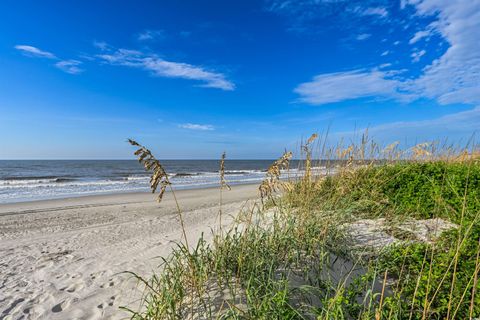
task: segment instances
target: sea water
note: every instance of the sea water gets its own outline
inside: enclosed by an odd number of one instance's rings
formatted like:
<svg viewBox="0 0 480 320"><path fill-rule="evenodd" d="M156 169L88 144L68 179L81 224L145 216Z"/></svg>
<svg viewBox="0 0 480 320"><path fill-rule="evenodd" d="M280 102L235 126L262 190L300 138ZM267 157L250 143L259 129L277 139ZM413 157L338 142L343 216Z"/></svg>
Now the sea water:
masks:
<svg viewBox="0 0 480 320"><path fill-rule="evenodd" d="M149 174L144 170L143 166L134 160L0 160L0 203L5 203L45 199L62 198L75 196L127 192L141 192L149 190ZM162 162L172 184L175 189L214 187L219 187L219 160L163 160ZM228 183L232 185L236 184L257 183L264 179L267 168L271 165L274 160L227 160L225 164L225 176ZM292 161L291 170L287 173L293 176L299 173L297 161Z"/></svg>

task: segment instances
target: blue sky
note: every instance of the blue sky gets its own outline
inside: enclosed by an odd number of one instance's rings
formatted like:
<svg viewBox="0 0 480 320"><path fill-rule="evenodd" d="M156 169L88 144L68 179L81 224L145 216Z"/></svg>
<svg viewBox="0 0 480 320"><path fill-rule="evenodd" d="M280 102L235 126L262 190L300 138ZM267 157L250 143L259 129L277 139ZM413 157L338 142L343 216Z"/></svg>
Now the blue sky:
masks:
<svg viewBox="0 0 480 320"><path fill-rule="evenodd" d="M332 143L368 127L372 136L384 143L396 141L412 143L435 139L466 142L480 126L480 0L457 0L348 1L336 0L196 1L7 1L0 2L0 159L112 159L131 158L131 149L125 142L130 136L151 147L162 158L217 158L225 150L230 158L276 158L285 148L296 149L300 138L329 130Z"/></svg>

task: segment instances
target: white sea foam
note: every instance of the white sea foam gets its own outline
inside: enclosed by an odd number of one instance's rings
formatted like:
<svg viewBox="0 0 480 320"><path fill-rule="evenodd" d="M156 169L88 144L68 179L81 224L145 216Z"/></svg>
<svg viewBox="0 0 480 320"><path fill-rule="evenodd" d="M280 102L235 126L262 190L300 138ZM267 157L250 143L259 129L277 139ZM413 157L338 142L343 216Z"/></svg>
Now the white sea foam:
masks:
<svg viewBox="0 0 480 320"><path fill-rule="evenodd" d="M66 175L53 176L49 173L56 172L52 169L44 176L37 176L33 177L23 176L17 176L0 178L0 203L57 198L93 194L98 194L124 192L137 192L149 190L149 177L141 168L135 167L136 173L128 174L129 170L117 167L115 172L108 171L108 176L104 178L99 177L105 170L98 170L92 173L88 171L87 175L82 171L78 172L74 170L64 170ZM211 187L219 187L219 171L186 171L178 170L169 174L169 178L174 188L179 189ZM229 184L259 183L265 177L266 169L252 169L234 168L225 171L225 178ZM287 171L282 172L282 176L291 178L300 177L304 171L294 168ZM312 168L313 174L322 174L326 172L325 167L316 167ZM216 161L211 167L218 168ZM92 170L91 167L83 170ZM71 174L78 174L76 177Z"/></svg>

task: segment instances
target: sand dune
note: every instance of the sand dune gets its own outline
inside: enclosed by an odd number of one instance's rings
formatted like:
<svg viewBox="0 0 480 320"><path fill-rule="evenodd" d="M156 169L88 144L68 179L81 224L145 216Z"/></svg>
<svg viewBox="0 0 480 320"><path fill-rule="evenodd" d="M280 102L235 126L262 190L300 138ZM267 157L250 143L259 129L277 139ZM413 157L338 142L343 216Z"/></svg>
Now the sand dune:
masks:
<svg viewBox="0 0 480 320"><path fill-rule="evenodd" d="M159 268L160 256L166 256L181 236L172 195L167 193L162 204L155 203L153 195L141 193L86 197L0 205L0 319L115 319L128 317L127 313L118 308L123 305L137 307L141 288L136 288L136 281L123 271L132 271L147 276ZM198 238L202 232L209 234L218 214L219 189L203 189L178 191L177 196L184 212L187 232L192 242ZM224 213L236 214L248 199L254 199L257 195L255 185L234 186L232 190L224 193Z"/></svg>

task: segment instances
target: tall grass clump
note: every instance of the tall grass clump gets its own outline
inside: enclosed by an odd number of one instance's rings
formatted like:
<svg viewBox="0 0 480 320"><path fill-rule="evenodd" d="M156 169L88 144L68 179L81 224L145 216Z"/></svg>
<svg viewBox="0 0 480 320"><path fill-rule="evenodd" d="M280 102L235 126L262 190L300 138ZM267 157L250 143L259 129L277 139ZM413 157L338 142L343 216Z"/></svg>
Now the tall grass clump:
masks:
<svg viewBox="0 0 480 320"><path fill-rule="evenodd" d="M480 159L475 146L463 150L435 143L423 143L404 150L396 142L384 147L370 139L365 132L358 144L341 142L330 148L324 141L321 154L314 155L312 144L319 136L314 134L300 148L304 156L303 175L287 180L285 176L294 153L286 152L268 168L265 179L259 186L259 202L244 206L230 226L213 235L213 242L202 236L193 247L179 243L170 256L163 258L163 263L157 274L148 279L137 277L146 288L141 309L132 311L132 319L470 319L480 316L479 274L480 270ZM396 241L377 247L375 242L358 243L356 239L370 239L373 231L374 240L378 234ZM369 223L382 230L357 229L364 234L354 235L351 231L353 226ZM220 162L220 192L224 187L225 155ZM443 233L437 231L437 224L449 225ZM425 226L423 238L418 233L419 226Z"/></svg>

